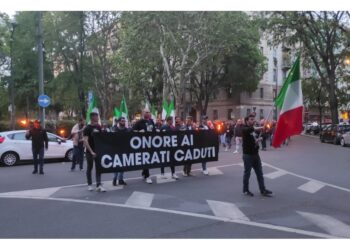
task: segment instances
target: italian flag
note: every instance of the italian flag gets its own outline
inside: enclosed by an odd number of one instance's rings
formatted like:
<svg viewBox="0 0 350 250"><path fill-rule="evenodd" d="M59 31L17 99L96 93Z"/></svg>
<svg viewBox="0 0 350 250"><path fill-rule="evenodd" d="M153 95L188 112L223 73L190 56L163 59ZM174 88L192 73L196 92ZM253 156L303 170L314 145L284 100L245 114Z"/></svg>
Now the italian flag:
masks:
<svg viewBox="0 0 350 250"><path fill-rule="evenodd" d="M278 147L289 137L293 135L299 135L302 131L302 121L303 103L302 90L300 76L300 57L298 56L276 100L276 106L281 109L279 118L277 124L272 143L273 147Z"/></svg>
<svg viewBox="0 0 350 250"><path fill-rule="evenodd" d="M94 112L99 114L99 111L96 104L96 99L92 91L89 91L88 94L88 108L86 118L86 123L89 124L91 123L90 117L90 113ZM99 119L99 124L101 124L100 120L100 116Z"/></svg>

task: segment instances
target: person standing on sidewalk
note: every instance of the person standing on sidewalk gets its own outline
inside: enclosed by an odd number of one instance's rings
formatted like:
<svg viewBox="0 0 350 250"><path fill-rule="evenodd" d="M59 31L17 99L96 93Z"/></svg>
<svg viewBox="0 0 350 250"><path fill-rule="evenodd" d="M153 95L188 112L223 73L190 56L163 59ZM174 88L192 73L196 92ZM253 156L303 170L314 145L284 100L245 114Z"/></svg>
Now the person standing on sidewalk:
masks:
<svg viewBox="0 0 350 250"><path fill-rule="evenodd" d="M28 130L27 130L25 135L27 140L31 139L32 141L32 149L34 165L34 169L32 173L33 174L37 174L38 172L38 163L39 165L39 174L43 175L44 173L43 169L44 163L44 145L46 150L48 149L48 138L46 130L42 128L39 120L35 120L33 126L33 127Z"/></svg>
<svg viewBox="0 0 350 250"><path fill-rule="evenodd" d="M114 127L113 132L118 133L125 133L131 131L130 129L126 127L126 122L125 117L121 117ZM114 177L112 183L113 186L122 185L127 185L123 178L124 176L124 171L119 171L121 172L116 172L114 173Z"/></svg>
<svg viewBox="0 0 350 250"><path fill-rule="evenodd" d="M83 133L85 122L83 118L80 118L77 124L73 127L71 132L72 136L73 144L74 147L73 152L73 158L72 162L71 171L74 171L76 163L78 163L81 171L83 170L84 154L84 144Z"/></svg>
<svg viewBox="0 0 350 250"><path fill-rule="evenodd" d="M84 143L86 148L87 170L86 172L88 187L89 192L94 190L92 186L92 170L93 168L96 155L95 151L95 147L93 137L93 133L100 133L102 130L100 124L98 123L99 119L99 114L95 112L91 112L90 117L91 123L86 126L83 132L84 139ZM101 192L107 192L104 188L101 183L101 174L97 169L95 163L96 183L96 191Z"/></svg>
<svg viewBox="0 0 350 250"><path fill-rule="evenodd" d="M236 148L234 152L232 153L238 153L241 145L242 143L242 129L243 125L242 124L242 120L240 119L238 119L236 124L234 128L234 132Z"/></svg>
<svg viewBox="0 0 350 250"><path fill-rule="evenodd" d="M270 197L273 193L265 188L263 173L261 161L259 154L259 143L262 139L261 137L257 138L257 131L261 131L262 127L254 128L255 121L255 117L252 113L244 119L246 125L242 127L243 150L244 173L243 180L243 191L244 195L251 196L255 196L249 189L249 180L252 167L256 174L258 182L261 195Z"/></svg>
<svg viewBox="0 0 350 250"><path fill-rule="evenodd" d="M155 125L152 119L151 118L151 114L149 109L147 108L146 107L143 111L143 119L137 121L133 127L133 131L140 132L155 132L156 130ZM151 184L152 184L152 180L150 177L149 169L145 169L142 171L142 175L146 183Z"/></svg>

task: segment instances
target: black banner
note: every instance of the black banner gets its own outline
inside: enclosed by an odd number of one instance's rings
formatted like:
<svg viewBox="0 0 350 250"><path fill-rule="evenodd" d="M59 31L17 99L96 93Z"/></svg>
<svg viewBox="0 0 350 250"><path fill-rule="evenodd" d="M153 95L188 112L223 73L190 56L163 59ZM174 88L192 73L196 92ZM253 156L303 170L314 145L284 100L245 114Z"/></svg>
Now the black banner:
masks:
<svg viewBox="0 0 350 250"><path fill-rule="evenodd" d="M219 143L217 134L212 130L201 130L197 131L182 131L160 132L146 132L142 133L138 132L114 133L94 133L95 153L97 154L96 163L97 170L102 173L106 173L164 167L183 165L187 163L198 163L218 160L218 155Z"/></svg>

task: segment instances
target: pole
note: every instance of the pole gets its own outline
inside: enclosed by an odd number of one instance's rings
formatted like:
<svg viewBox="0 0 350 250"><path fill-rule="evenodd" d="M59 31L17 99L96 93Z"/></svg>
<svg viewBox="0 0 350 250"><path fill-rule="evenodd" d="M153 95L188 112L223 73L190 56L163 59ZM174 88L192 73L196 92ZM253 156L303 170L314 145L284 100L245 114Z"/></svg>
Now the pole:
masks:
<svg viewBox="0 0 350 250"><path fill-rule="evenodd" d="M12 27L10 45L10 55L11 59L10 68L11 72L10 83L10 96L11 114L11 130L15 130L15 105L14 101L15 97L14 88L14 79L13 60L13 45L14 39L15 23L12 23Z"/></svg>
<svg viewBox="0 0 350 250"><path fill-rule="evenodd" d="M37 35L38 63L38 70L39 90L39 95L43 95L44 93L44 85L43 80L44 82L43 67L43 47L42 28L42 12L39 11L37 14ZM45 108L40 108L40 120L43 128L45 128Z"/></svg>

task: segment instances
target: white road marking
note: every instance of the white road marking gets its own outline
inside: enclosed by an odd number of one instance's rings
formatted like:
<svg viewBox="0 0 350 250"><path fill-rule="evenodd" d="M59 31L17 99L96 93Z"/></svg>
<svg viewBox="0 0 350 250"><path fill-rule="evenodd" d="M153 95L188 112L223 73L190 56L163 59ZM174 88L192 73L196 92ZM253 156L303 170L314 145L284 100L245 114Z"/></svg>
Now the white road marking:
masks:
<svg viewBox="0 0 350 250"><path fill-rule="evenodd" d="M16 191L12 192L2 193L0 195L2 197L6 197L8 196L13 197L11 196L18 197L33 197L48 198L62 188L58 187L54 187L52 188L34 189L30 190Z"/></svg>
<svg viewBox="0 0 350 250"><path fill-rule="evenodd" d="M221 171L216 167L211 167L209 168L208 169L209 175L223 175L223 172Z"/></svg>
<svg viewBox="0 0 350 250"><path fill-rule="evenodd" d="M175 182L176 180L171 178L171 175L165 174L165 177L167 178L162 178L160 174L158 175L156 175L156 180L157 184L169 183L170 182Z"/></svg>
<svg viewBox="0 0 350 250"><path fill-rule="evenodd" d="M150 207L152 203L154 196L154 194L134 191L132 194L126 202L125 204L130 206L145 207Z"/></svg>
<svg viewBox="0 0 350 250"><path fill-rule="evenodd" d="M112 181L105 181L103 182L102 183L104 188L108 191L116 190L120 190L124 188L124 186L123 185L113 186Z"/></svg>
<svg viewBox="0 0 350 250"><path fill-rule="evenodd" d="M207 200L207 202L209 206L213 212L215 216L223 218L226 218L234 220L239 220L250 221L250 220L235 204L231 203L223 202L219 201Z"/></svg>
<svg viewBox="0 0 350 250"><path fill-rule="evenodd" d="M257 227L274 230L290 233L292 233L314 237L321 238L342 238L338 237L332 235L321 233L303 230L281 226L277 226L273 225L256 222L240 220L236 220L218 217L209 215L178 211L158 208L150 207L142 207L125 204L120 204L103 202L95 201L82 200L62 198L41 198L37 197L33 198L25 197L12 197L8 196L2 198L21 198L26 199L45 200L67 202L71 202L83 204L98 205L117 207L128 208L158 212L168 213L173 214L200 218L226 222L239 224Z"/></svg>
<svg viewBox="0 0 350 250"><path fill-rule="evenodd" d="M328 183L317 180L307 177L293 173L277 167L273 165L269 164L265 162L262 162L263 165L270 167L276 170L283 171L284 171L288 174L296 177L310 181L315 181L326 186L333 187L333 188L348 192L350 192L350 189L342 187Z"/></svg>
<svg viewBox="0 0 350 250"><path fill-rule="evenodd" d="M287 172L282 170L280 170L267 174L265 174L264 177L266 177L270 179L275 179L279 177L283 176L287 174Z"/></svg>
<svg viewBox="0 0 350 250"><path fill-rule="evenodd" d="M324 230L328 233L335 236L349 238L350 236L350 226L337 219L334 218L327 215L318 214L305 212L297 211L298 215L299 214L311 222L315 224L320 228Z"/></svg>
<svg viewBox="0 0 350 250"><path fill-rule="evenodd" d="M321 189L322 188L326 186L325 184L317 181L310 181L298 187L298 189L303 191L311 193L315 193Z"/></svg>

